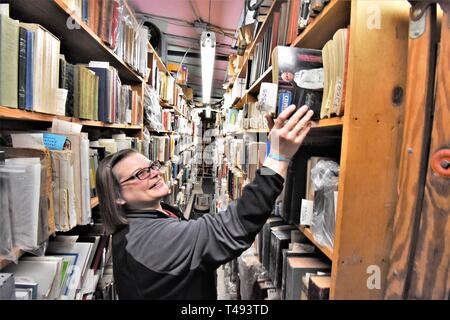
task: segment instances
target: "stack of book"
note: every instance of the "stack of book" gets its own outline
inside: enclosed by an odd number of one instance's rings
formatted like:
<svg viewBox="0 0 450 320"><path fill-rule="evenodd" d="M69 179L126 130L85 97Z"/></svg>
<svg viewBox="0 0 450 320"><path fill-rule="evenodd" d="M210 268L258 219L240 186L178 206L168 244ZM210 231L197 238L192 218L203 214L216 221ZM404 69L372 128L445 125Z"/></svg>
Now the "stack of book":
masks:
<svg viewBox="0 0 450 320"><path fill-rule="evenodd" d="M320 119L329 118L333 116L342 116L344 112L345 102L346 84L348 61L349 39L349 29L339 29L334 35L332 40L328 41L323 48L324 80L324 91L320 114Z"/></svg>
<svg viewBox="0 0 450 320"><path fill-rule="evenodd" d="M157 160L161 162L166 162L171 159L174 153L174 147L171 146L175 144L171 142L172 136L151 136L150 139L149 160Z"/></svg>
<svg viewBox="0 0 450 320"><path fill-rule="evenodd" d="M128 6L123 5L120 0L64 0L69 9L79 16L88 26L93 31L97 34L102 41L114 51L122 59L137 72L144 77L148 76L147 63L147 58L148 28L139 25L134 18L134 14L128 11Z"/></svg>
<svg viewBox="0 0 450 320"><path fill-rule="evenodd" d="M94 233L80 236L58 236L50 241L45 256L32 256L22 257L17 264L10 264L2 271L13 274L14 282L14 294L18 300L78 300L93 299L100 278L103 273L107 258L110 254L108 248L109 237L103 235L98 227L99 231Z"/></svg>
<svg viewBox="0 0 450 320"><path fill-rule="evenodd" d="M22 23L2 14L0 18L0 39L0 105L14 108L18 108L53 114L64 115L64 104L59 103L61 92L58 91L59 60L60 50L60 40L41 26L36 24Z"/></svg>

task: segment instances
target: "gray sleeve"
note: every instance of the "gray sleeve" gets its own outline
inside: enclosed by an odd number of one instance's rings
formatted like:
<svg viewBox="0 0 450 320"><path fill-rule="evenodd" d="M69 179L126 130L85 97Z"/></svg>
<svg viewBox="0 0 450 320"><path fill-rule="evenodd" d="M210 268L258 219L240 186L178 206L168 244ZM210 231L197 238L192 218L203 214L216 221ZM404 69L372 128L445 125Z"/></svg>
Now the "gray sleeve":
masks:
<svg viewBox="0 0 450 320"><path fill-rule="evenodd" d="M214 215L205 215L196 220L184 221L179 222L173 219L164 219L148 220L140 219L130 222L130 231L127 237L128 242L127 250L134 258L152 271L177 275L197 268L201 265L214 268L238 256L252 244L256 235L260 230L273 209L275 201L282 189L284 181L282 177L274 173L270 175L262 175L258 172L255 180L244 188L242 197L230 205L227 210Z"/></svg>

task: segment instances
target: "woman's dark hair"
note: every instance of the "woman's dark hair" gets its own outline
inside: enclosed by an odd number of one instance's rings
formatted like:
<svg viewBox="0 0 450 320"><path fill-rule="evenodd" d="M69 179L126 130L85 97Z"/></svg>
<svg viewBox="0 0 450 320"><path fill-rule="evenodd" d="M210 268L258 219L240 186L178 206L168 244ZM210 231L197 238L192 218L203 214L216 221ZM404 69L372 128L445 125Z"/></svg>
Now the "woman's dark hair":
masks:
<svg viewBox="0 0 450 320"><path fill-rule="evenodd" d="M116 201L121 197L120 186L119 182L113 173L112 169L117 163L129 156L138 152L132 149L125 149L113 154L109 155L103 159L100 163L96 173L96 189L99 200L99 209L101 217L102 217L105 229L108 234L114 233L117 227L123 225L127 224L127 220L121 206Z"/></svg>

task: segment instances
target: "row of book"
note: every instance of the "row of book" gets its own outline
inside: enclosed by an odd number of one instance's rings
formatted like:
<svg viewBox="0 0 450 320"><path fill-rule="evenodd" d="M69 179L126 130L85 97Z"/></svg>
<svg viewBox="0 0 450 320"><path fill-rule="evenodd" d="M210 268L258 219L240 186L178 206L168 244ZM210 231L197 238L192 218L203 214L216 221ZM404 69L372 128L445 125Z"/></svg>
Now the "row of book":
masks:
<svg viewBox="0 0 450 320"><path fill-rule="evenodd" d="M278 299L287 300L305 300L328 299L330 284L331 262L321 254L295 226L287 223L282 218L275 216L271 216L266 222L255 241L256 253L263 268L268 274L272 287L278 294L276 295ZM316 277L323 277L323 279L316 279Z"/></svg>
<svg viewBox="0 0 450 320"><path fill-rule="evenodd" d="M279 12L274 12L274 26L277 20L279 24L279 36L278 45L289 45L294 42L298 34L306 28L320 13L328 3L330 0L288 0L281 3Z"/></svg>
<svg viewBox="0 0 450 320"><path fill-rule="evenodd" d="M334 116L341 116L344 111L349 38L347 29L339 29L331 40L325 45L323 50L306 49L300 48L279 46L275 48L272 54L273 58L273 85L277 91L276 100L274 98L274 89L265 90L266 101L278 101L277 102L275 111L272 104L267 103L265 110L277 115L290 105L294 104L298 107L305 105L314 111L313 120L317 120Z"/></svg>
<svg viewBox="0 0 450 320"><path fill-rule="evenodd" d="M168 136L151 136L150 141L151 146L149 155L150 159L157 160L161 162L166 162L170 160L173 164L174 162L183 166L191 160L192 156L196 151L195 147L191 143L187 144L183 143L183 141L189 141L184 139L180 140L180 136L174 135Z"/></svg>
<svg viewBox="0 0 450 320"><path fill-rule="evenodd" d="M24 256L15 264L10 264L1 271L0 278L0 296L10 300L83 300L94 299L97 294L97 286L112 253L108 249L110 238L102 233L98 225L91 229L100 231L80 236L56 236L50 240L44 256Z"/></svg>
<svg viewBox="0 0 450 320"><path fill-rule="evenodd" d="M58 93L60 42L56 37L39 25L20 22L12 19L7 14L1 14L0 21L0 105L15 108L19 107L25 109L54 114L64 115L64 105L58 104L59 98Z"/></svg>
<svg viewBox="0 0 450 320"><path fill-rule="evenodd" d="M154 58L152 68L152 76L150 80L150 84L155 90L158 94L163 103L174 107L186 118L190 119L192 115L192 109L187 100L192 101L193 97L193 93L192 88L185 86L183 88L178 84L177 80L176 72L166 73L160 70L159 70L156 59ZM181 69L184 69L183 65Z"/></svg>
<svg viewBox="0 0 450 320"><path fill-rule="evenodd" d="M142 123L143 116L142 105L142 100L138 92L128 85L122 85L117 70L113 67L109 66L109 62L99 62L93 61L86 65L79 64L73 65L67 62L61 55L60 62L59 87L67 91L66 109L65 114L67 116L85 119L97 120L109 123L125 123L137 125Z"/></svg>
<svg viewBox="0 0 450 320"><path fill-rule="evenodd" d="M160 104L159 95L151 86L147 85L145 88L144 103L145 123L148 128L153 131L175 131L180 134L185 134L192 135L193 131L193 122L184 116L180 116L179 113L175 113L173 109L163 109ZM185 113L189 108L186 104L184 108Z"/></svg>
<svg viewBox="0 0 450 320"><path fill-rule="evenodd" d="M147 27L138 24L135 19L133 13L128 11L128 7L122 1L118 0L64 0L69 9L81 18L93 32L123 60L138 73L146 78L149 72L147 67L148 51L148 35L149 31Z"/></svg>
<svg viewBox="0 0 450 320"><path fill-rule="evenodd" d="M148 152L149 141L143 141L118 134L111 139L88 140L87 133L66 130L62 125L56 125L45 133L13 133L9 135L13 147L1 147L0 154L4 157L0 165L2 190L1 205L3 209L1 218L5 223L1 225L1 231L2 237L0 254L12 260L16 259L12 249L17 248L26 251L32 251L39 250L50 235L57 231L67 231L78 225L86 225L92 222L91 198L96 196L95 187L95 173L99 162L107 155L122 149L133 148L142 153Z"/></svg>
<svg viewBox="0 0 450 320"><path fill-rule="evenodd" d="M339 159L339 146L335 145L313 146L303 145L289 164L286 182L281 197L280 216L287 221L293 224L311 227L311 231L316 241L320 244L333 249L335 229L338 191L339 167L337 159Z"/></svg>
<svg viewBox="0 0 450 320"><path fill-rule="evenodd" d="M254 49L253 55L253 59L249 61L247 66L248 70L247 74L246 89L247 89L268 69L271 64L271 53L277 44L277 30L278 22L273 21L275 22L269 25L265 31L261 41L255 44Z"/></svg>
<svg viewBox="0 0 450 320"><path fill-rule="evenodd" d="M142 120L142 103L139 94L129 86L121 85L117 70L105 62L92 62L87 65L79 64L75 65L68 63L60 52L60 41L41 26L36 24L21 23L10 18L6 15L0 15L1 30L1 47L6 49L0 52L1 79L0 92L0 105L15 108L46 113L114 123L122 123L139 124Z"/></svg>

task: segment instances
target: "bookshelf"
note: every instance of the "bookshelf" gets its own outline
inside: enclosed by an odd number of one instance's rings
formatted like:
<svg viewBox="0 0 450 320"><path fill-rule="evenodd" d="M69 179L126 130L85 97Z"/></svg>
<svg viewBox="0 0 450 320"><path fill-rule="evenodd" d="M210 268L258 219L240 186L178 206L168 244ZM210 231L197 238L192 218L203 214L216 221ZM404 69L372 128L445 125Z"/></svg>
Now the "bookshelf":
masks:
<svg viewBox="0 0 450 320"><path fill-rule="evenodd" d="M142 126L137 125L123 124L107 123L99 121L90 120L86 120L77 118L47 114L38 112L32 112L0 106L0 119L11 120L29 121L40 122L47 122L51 123L54 119L58 119L79 124L90 127L105 128L128 129L137 130L141 130Z"/></svg>
<svg viewBox="0 0 450 320"><path fill-rule="evenodd" d="M260 42L267 28L272 21L273 13L274 12L278 9L281 2L280 0L274 0L273 3L270 8L266 19L263 23L254 40L251 44L249 48L247 48L245 54L243 63L241 67L236 73L233 77L231 83L233 83L236 79L245 75L245 71L248 63L248 61L252 55L253 51L255 48L256 43Z"/></svg>
<svg viewBox="0 0 450 320"><path fill-rule="evenodd" d="M316 49L321 49L325 43L333 37L334 32L340 28L346 27L350 18L350 11L351 1L331 0L323 10L297 37L291 46L296 47L300 47Z"/></svg>
<svg viewBox="0 0 450 320"><path fill-rule="evenodd" d="M121 80L130 83L142 83L144 79L103 43L96 33L91 30L82 19L73 13L71 11L63 0L34 1L18 0L11 1L4 1L10 4L11 17L20 21L40 24L56 36L61 42L61 48L66 54L67 60L73 63L85 63L92 60L99 61L107 61L118 70ZM69 29L68 24L75 26Z"/></svg>
<svg viewBox="0 0 450 320"><path fill-rule="evenodd" d="M329 260L332 265L330 299L383 299L392 241L392 221L395 211L399 153L401 138L403 104L395 108L392 99L392 92L396 87L406 88L406 61L410 4L406 1L347 1L331 0L323 10L295 39L289 46L316 49L321 49L333 36L338 29L348 27L350 33L344 116L324 119L312 122L311 140L307 147L319 146L324 140L340 149L340 169L334 245L332 249L317 243L310 229L302 226L297 227ZM243 104L257 95L261 81L266 81L273 71L269 68L240 98L233 108L242 108ZM382 289L371 290L367 288L368 266L380 266ZM375 6L384 20L378 28L369 28L367 24L369 12ZM253 48L258 41L258 36L246 53L242 68L232 78L242 77ZM262 28L266 28L273 14L280 6L276 0ZM383 58L380 59L379 48L383 48ZM228 133L235 136L243 131Z"/></svg>
<svg viewBox="0 0 450 320"><path fill-rule="evenodd" d="M314 244L317 248L331 260L332 260L333 256L333 252L332 249L329 248L320 244L315 240L313 235L310 229L303 226L299 226L299 230Z"/></svg>
<svg viewBox="0 0 450 320"><path fill-rule="evenodd" d="M344 123L344 118L342 117L333 117L335 118L322 119L317 121L313 121L312 124L312 128L321 128L338 127L342 127Z"/></svg>
<svg viewBox="0 0 450 320"><path fill-rule="evenodd" d="M233 107L237 109L242 109L244 104L248 101L254 101L259 92L260 88L262 82L271 82L272 80L272 66L270 66L252 85L236 103Z"/></svg>
<svg viewBox="0 0 450 320"><path fill-rule="evenodd" d="M86 64L92 61L104 61L116 69L122 85L128 85L143 101L145 80L143 76L105 44L96 33L61 0L40 0L33 1L11 0L5 0L1 3L8 3L11 18L28 23L38 24L59 39L61 47L60 53L65 55L66 61L72 64ZM136 143L136 149L142 146L143 132L143 124L134 125L103 122L72 117L55 115L33 111L27 111L0 105L0 125L2 133L10 130L27 132L36 130L40 132L50 127L54 119L62 120L83 125L82 132L89 138L94 137L94 139L109 138L115 133L124 133ZM92 209L98 210L99 201L98 197L89 198L89 192L87 192L87 198L83 196L83 204ZM55 229L55 221L49 222L55 218L49 216L47 237L62 229ZM12 262L4 257L0 257L0 271ZM19 258L25 253L18 248L14 248L11 254ZM125 4L130 16L134 18L130 8ZM87 220L91 220L95 214L91 214ZM143 109L137 111L143 114ZM89 167L92 168L89 157ZM75 228L72 232L79 232ZM48 163L52 160L47 157ZM41 185L41 189L47 186ZM84 225L83 221L78 225ZM50 168L50 177L52 172Z"/></svg>

